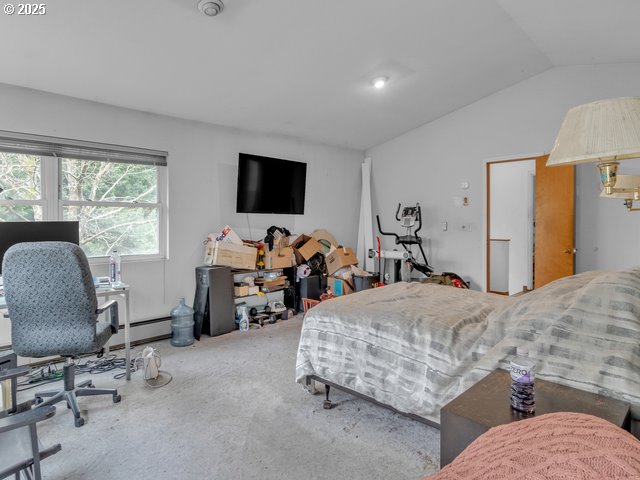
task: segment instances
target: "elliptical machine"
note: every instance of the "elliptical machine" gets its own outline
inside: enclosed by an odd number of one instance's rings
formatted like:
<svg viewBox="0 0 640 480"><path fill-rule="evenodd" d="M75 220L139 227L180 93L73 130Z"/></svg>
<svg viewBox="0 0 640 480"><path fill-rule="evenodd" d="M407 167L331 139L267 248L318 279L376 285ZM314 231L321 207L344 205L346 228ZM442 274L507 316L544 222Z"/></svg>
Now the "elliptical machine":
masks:
<svg viewBox="0 0 640 480"><path fill-rule="evenodd" d="M378 229L381 235L395 237L395 244L400 245L404 248L404 252L395 252L402 254L398 256L393 252L382 252L379 247L377 256L375 251L369 253L369 257L378 257L380 261L384 258L393 258L397 261L404 261L412 268L429 277L434 273L434 269L429 263L422 245L422 239L418 234L422 227L422 221L421 208L419 202L414 206L403 207L399 202L395 217L397 221L406 229L405 235L400 235L383 231L380 222L379 215L376 215ZM441 275L450 277L454 281L454 285L460 288L469 288L469 286L458 274L451 272L442 272ZM414 256L411 247L417 245L422 256L423 262L418 261ZM417 227L413 233L411 231L417 222Z"/></svg>

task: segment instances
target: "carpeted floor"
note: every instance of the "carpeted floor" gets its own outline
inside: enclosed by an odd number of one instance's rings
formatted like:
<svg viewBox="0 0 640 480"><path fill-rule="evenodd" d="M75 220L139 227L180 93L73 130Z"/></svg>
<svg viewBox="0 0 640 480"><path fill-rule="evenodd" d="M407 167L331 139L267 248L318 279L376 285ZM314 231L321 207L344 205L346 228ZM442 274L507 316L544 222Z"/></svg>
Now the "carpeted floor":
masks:
<svg viewBox="0 0 640 480"><path fill-rule="evenodd" d="M113 379L111 373L92 376L97 387L117 386L123 398L121 404L113 404L110 397L87 397L79 399L87 425L74 428L72 415L63 404L58 404L56 416L38 426L43 444L62 443L62 451L42 463L46 479L179 479L183 478L256 480L281 479L323 479L332 480L417 479L436 471L439 459L439 431L338 391L332 391L333 410L322 409L323 395L310 395L293 381L296 349L302 321L299 317L247 333L237 332L214 338L205 337L191 347L175 348L168 341L152 344L162 355L162 369L173 374L173 382L156 390L145 385L141 371L136 372L130 382ZM59 382L42 388L62 386Z"/></svg>

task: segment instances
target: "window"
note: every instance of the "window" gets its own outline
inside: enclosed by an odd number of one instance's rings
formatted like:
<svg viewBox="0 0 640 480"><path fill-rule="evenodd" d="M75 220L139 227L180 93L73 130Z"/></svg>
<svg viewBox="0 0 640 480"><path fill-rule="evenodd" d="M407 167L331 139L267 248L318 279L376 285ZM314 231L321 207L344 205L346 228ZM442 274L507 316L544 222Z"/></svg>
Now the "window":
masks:
<svg viewBox="0 0 640 480"><path fill-rule="evenodd" d="M42 185L41 162L38 156L5 152L0 152L0 221L43 221L43 210L44 202L42 192Z"/></svg>
<svg viewBox="0 0 640 480"><path fill-rule="evenodd" d="M164 168L167 153L81 142L0 132L0 221L78 220L80 225L80 244L89 257L106 257L114 247L123 255L159 256L164 254Z"/></svg>

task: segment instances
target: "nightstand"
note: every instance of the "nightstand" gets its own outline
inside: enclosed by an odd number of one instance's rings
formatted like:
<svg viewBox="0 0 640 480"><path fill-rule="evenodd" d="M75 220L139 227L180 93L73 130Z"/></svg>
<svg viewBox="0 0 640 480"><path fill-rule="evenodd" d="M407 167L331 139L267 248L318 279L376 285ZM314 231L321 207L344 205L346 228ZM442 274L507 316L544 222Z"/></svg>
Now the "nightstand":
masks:
<svg viewBox="0 0 640 480"><path fill-rule="evenodd" d="M510 404L511 380L509 372L502 370L496 370L464 392L441 409L441 417L440 464L441 468L449 463L479 436L491 428L496 426L531 417L520 413L512 409ZM536 409L535 416L556 412L573 412L589 414L602 418L626 430L630 428L630 405L624 402L542 380L535 379L535 399Z"/></svg>

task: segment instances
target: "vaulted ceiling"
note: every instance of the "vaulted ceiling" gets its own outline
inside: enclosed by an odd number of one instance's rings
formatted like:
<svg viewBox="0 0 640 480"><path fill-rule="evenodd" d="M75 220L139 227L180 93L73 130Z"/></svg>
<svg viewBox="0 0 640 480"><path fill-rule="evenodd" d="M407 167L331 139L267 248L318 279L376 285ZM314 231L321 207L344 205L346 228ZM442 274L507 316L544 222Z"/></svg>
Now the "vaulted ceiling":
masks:
<svg viewBox="0 0 640 480"><path fill-rule="evenodd" d="M225 11L217 17L206 17L197 10L197 0L68 0L48 3L45 16L0 15L0 82L150 112L268 133L282 134L357 149L371 147L554 66L597 63L640 62L640 34L637 27L640 3L633 0L338 0L225 0ZM388 86L381 90L374 89L369 82L378 75L389 76Z"/></svg>

